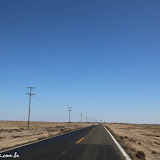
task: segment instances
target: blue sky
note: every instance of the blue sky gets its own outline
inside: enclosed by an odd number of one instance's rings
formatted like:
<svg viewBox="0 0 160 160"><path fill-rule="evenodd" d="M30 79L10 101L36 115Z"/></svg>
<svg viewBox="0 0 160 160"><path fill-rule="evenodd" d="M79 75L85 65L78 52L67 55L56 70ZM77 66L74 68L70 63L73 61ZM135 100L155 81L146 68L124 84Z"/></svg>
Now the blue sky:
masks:
<svg viewBox="0 0 160 160"><path fill-rule="evenodd" d="M29 97L26 94L26 86L36 86L35 94L32 98L31 111L31 120L40 121L68 121L68 113L67 105L72 105L71 121L80 121L80 113L83 113L83 120L86 115L95 119L110 122L151 123L160 123L160 28L160 1L138 0L131 1L127 0L83 0L79 1L71 0L30 0L26 1L18 0L6 0L0 2L0 85L1 83L0 100L1 120L27 120L28 110L28 101Z"/></svg>

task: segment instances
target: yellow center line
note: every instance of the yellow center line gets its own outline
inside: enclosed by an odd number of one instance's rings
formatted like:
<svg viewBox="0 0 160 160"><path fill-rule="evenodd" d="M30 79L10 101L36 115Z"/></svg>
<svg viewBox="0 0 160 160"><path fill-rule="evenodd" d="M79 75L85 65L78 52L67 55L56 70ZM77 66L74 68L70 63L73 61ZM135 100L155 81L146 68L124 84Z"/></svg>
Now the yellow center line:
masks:
<svg viewBox="0 0 160 160"><path fill-rule="evenodd" d="M83 137L74 144L77 144L85 138L86 137ZM88 133L90 134L95 128L94 128Z"/></svg>
<svg viewBox="0 0 160 160"><path fill-rule="evenodd" d="M77 144L85 138L86 137L83 137L74 144Z"/></svg>

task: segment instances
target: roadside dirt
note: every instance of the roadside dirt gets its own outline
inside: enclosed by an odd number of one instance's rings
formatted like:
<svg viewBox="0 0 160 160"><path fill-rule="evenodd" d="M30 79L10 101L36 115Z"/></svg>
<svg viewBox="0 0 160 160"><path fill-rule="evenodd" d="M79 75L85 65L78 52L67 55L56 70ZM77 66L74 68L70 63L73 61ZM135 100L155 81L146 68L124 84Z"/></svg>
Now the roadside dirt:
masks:
<svg viewBox="0 0 160 160"><path fill-rule="evenodd" d="M0 121L0 151L4 150L17 146L39 140L51 137L67 132L85 127L92 125L93 124L87 123L71 123L70 127L69 124L70 123L64 123L46 122L31 122L30 125L30 130L27 130L27 122L23 121Z"/></svg>
<svg viewBox="0 0 160 160"><path fill-rule="evenodd" d="M114 136L121 145L132 159L135 160L141 159L145 160L160 160L160 125L138 124L105 124L105 125Z"/></svg>

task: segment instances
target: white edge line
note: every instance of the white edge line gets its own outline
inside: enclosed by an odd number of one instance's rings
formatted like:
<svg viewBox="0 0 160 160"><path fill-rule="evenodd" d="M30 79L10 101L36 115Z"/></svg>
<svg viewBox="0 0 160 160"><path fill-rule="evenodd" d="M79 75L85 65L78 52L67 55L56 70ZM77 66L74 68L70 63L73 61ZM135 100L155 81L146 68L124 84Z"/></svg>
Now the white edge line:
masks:
<svg viewBox="0 0 160 160"><path fill-rule="evenodd" d="M68 134L72 132L76 131L87 128L87 127L91 127L93 125L89 126L75 130L73 130L69 132L64 133L51 137L40 140L29 143L23 144L25 145L20 145L16 147L10 148L6 150L0 151L0 154L6 152L16 149L26 146L37 143L43 141L53 138L63 135Z"/></svg>
<svg viewBox="0 0 160 160"><path fill-rule="evenodd" d="M127 160L131 160L131 159L124 150L121 146L113 136L104 125L103 125L106 130L109 134L119 149L125 158Z"/></svg>

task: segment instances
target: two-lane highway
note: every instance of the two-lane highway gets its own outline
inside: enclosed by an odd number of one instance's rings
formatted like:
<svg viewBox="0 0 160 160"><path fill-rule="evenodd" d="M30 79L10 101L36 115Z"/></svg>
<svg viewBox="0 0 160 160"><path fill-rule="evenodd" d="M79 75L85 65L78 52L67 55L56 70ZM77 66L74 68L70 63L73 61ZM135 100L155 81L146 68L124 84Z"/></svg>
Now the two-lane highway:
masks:
<svg viewBox="0 0 160 160"><path fill-rule="evenodd" d="M1 155L6 154L12 154L12 155L16 152L21 156L17 159L22 160L125 160L125 159L121 153L108 133L104 128L102 124L97 125L99 126L92 126L75 131L62 135L55 137L39 142L18 148L5 152L1 153Z"/></svg>

